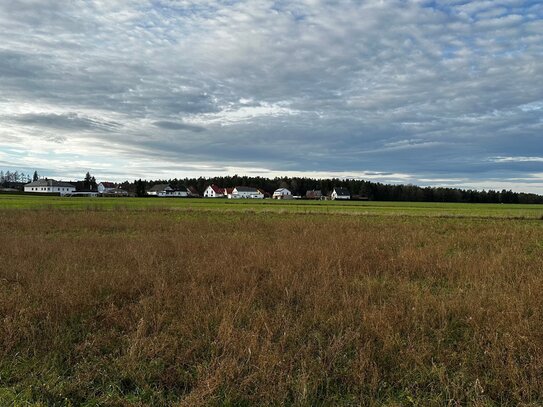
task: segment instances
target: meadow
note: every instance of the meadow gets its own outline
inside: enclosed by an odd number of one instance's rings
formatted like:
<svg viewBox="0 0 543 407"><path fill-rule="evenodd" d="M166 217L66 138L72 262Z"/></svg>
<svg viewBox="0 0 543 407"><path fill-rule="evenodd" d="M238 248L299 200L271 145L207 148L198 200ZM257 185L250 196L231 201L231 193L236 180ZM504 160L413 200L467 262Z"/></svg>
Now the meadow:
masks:
<svg viewBox="0 0 543 407"><path fill-rule="evenodd" d="M536 206L383 203L221 202L205 200L99 199L0 196L0 405L51 406L228 406L293 405L297 406L418 405L543 405L543 210Z"/></svg>
<svg viewBox="0 0 543 407"><path fill-rule="evenodd" d="M61 209L84 210L137 210L160 209L188 211L247 212L345 214L368 215L436 216L448 216L472 218L479 217L520 218L540 219L543 215L543 205L495 204L443 203L431 202L387 202L365 201L339 201L289 200L285 201L268 199L264 200L240 199L236 200L220 199L211 199L141 198L92 198L82 197L72 198L53 196L12 195L0 195L0 209Z"/></svg>

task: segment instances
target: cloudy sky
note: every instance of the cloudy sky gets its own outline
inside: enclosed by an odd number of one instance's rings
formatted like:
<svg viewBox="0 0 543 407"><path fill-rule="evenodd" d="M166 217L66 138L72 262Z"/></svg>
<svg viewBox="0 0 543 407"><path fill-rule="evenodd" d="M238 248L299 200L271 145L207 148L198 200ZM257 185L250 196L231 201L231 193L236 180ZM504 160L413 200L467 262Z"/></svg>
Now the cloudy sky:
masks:
<svg viewBox="0 0 543 407"><path fill-rule="evenodd" d="M484 188L506 188L543 193L543 3L539 0L366 0L355 1L179 0L13 0L0 3L0 168L39 172L54 178L81 178L88 169L102 180L225 174L335 176L363 178L382 181Z"/></svg>

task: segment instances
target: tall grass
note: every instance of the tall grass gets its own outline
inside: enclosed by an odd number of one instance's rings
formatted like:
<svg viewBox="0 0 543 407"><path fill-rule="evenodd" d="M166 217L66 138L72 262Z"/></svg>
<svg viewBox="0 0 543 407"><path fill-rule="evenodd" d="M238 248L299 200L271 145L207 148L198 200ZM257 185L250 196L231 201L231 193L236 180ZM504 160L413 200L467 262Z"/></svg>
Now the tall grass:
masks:
<svg viewBox="0 0 543 407"><path fill-rule="evenodd" d="M543 224L537 220L489 220L240 213L216 214L162 211L0 211L0 403L48 405L174 405L185 406L210 405L466 405L543 404Z"/></svg>

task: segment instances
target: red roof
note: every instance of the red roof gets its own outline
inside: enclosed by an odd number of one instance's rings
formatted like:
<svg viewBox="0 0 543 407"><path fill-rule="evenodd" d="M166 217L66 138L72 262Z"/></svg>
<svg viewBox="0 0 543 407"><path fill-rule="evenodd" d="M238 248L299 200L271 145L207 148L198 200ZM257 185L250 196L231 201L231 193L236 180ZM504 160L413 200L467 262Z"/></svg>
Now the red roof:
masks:
<svg viewBox="0 0 543 407"><path fill-rule="evenodd" d="M101 182L102 185L107 188L114 188L117 186L112 182Z"/></svg>
<svg viewBox="0 0 543 407"><path fill-rule="evenodd" d="M217 194L222 194L224 193L224 189L217 186L218 185L212 184L211 187L213 191Z"/></svg>
<svg viewBox="0 0 543 407"><path fill-rule="evenodd" d="M225 189L226 193L227 194L232 194L234 189L235 188L227 188Z"/></svg>

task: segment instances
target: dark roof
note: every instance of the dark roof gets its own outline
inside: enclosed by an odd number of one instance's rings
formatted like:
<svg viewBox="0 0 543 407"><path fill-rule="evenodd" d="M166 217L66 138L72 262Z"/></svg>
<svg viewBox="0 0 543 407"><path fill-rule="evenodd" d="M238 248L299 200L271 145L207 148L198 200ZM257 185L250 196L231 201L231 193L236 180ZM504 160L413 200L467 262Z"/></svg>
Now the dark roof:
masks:
<svg viewBox="0 0 543 407"><path fill-rule="evenodd" d="M322 194L321 190L310 190L306 191L306 196L322 196Z"/></svg>
<svg viewBox="0 0 543 407"><path fill-rule="evenodd" d="M150 188L148 191L157 191L155 192L163 191L167 189L171 189L171 186L168 184L157 184Z"/></svg>
<svg viewBox="0 0 543 407"><path fill-rule="evenodd" d="M116 187L115 183L111 182L101 182L100 185L101 183L104 187L109 188L116 188Z"/></svg>
<svg viewBox="0 0 543 407"><path fill-rule="evenodd" d="M224 189L217 186L218 185L213 184L210 186L213 191L218 194L222 194L224 193Z"/></svg>
<svg viewBox="0 0 543 407"><path fill-rule="evenodd" d="M251 187L241 186L239 186L235 188L239 192L246 192L257 193L259 192L258 189Z"/></svg>
<svg viewBox="0 0 543 407"><path fill-rule="evenodd" d="M187 188L191 195L199 195L198 191L197 190L194 186L190 186Z"/></svg>
<svg viewBox="0 0 543 407"><path fill-rule="evenodd" d="M75 188L75 186L71 184L66 182L58 181L51 179L39 179L39 180L26 184L25 187L71 187Z"/></svg>
<svg viewBox="0 0 543 407"><path fill-rule="evenodd" d="M335 187L334 190L335 191L337 195L342 196L350 196L350 193L347 188L337 187Z"/></svg>
<svg viewBox="0 0 543 407"><path fill-rule="evenodd" d="M176 188L174 188L174 191L188 192L188 189L184 186L180 186Z"/></svg>

